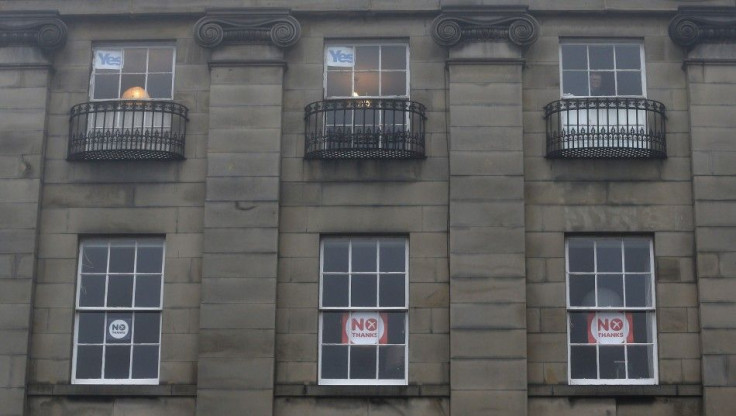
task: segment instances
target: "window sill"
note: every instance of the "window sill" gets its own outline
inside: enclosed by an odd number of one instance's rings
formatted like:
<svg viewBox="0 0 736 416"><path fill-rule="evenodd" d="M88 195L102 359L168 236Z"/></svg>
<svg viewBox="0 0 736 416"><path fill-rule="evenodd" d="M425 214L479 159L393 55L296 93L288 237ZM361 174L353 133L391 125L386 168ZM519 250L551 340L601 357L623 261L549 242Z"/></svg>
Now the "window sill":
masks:
<svg viewBox="0 0 736 416"><path fill-rule="evenodd" d="M277 384L275 387L275 396L278 397L393 397L450 397L450 392L449 385L419 385L397 386L384 385L362 386L341 385Z"/></svg>
<svg viewBox="0 0 736 416"><path fill-rule="evenodd" d="M195 397L197 393L197 385L187 384L155 385L93 385L71 384L29 384L27 391L28 396L161 396L184 397Z"/></svg>
<svg viewBox="0 0 736 416"><path fill-rule="evenodd" d="M568 396L591 397L604 397L637 396L641 397L652 396L702 396L702 386L697 384L674 384L670 385L618 385L614 386L608 385L528 385L528 393L530 397L563 397Z"/></svg>

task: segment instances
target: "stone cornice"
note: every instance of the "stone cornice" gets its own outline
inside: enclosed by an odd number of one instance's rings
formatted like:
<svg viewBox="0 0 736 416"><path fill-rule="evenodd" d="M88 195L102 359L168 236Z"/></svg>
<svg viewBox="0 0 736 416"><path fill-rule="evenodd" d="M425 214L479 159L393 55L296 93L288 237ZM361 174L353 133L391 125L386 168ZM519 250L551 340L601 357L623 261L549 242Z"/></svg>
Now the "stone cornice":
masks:
<svg viewBox="0 0 736 416"><path fill-rule="evenodd" d="M539 34L539 24L532 16L527 13L525 8L452 8L443 9L443 13L434 20L431 27L431 34L436 43L442 46L453 46L464 41L475 41L506 40L519 46L528 46L535 42Z"/></svg>
<svg viewBox="0 0 736 416"><path fill-rule="evenodd" d="M672 40L678 45L686 47L691 47L701 43L736 42L736 8L710 8L684 7L679 9L679 13L671 20L669 27L669 34Z"/></svg>
<svg viewBox="0 0 736 416"><path fill-rule="evenodd" d="M62 48L66 42L67 36L67 26L59 17L57 12L18 13L14 12L0 12L0 46L35 46L47 51L53 51Z"/></svg>
<svg viewBox="0 0 736 416"><path fill-rule="evenodd" d="M220 9L208 11L205 17L198 20L194 27L194 38L199 45L208 48L214 48L224 44L271 44L281 48L292 46L298 41L301 35L301 27L297 19L290 15L290 11L286 9L234 9L228 10Z"/></svg>

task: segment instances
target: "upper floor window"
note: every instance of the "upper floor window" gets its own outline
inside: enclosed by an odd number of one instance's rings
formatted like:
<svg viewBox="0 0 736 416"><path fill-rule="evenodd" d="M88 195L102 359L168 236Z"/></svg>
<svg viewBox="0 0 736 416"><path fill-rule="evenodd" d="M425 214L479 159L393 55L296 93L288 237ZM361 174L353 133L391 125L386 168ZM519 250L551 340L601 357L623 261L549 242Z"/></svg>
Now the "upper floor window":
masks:
<svg viewBox="0 0 736 416"><path fill-rule="evenodd" d="M337 43L327 45L325 49L325 98L331 98L381 97L386 98L409 98L409 48L405 43Z"/></svg>
<svg viewBox="0 0 736 416"><path fill-rule="evenodd" d="M579 42L566 42L561 45L562 98L583 97L621 96L642 97L646 95L644 72L643 67L644 57L642 45L638 43L610 42L591 43Z"/></svg>
<svg viewBox="0 0 736 416"><path fill-rule="evenodd" d="M173 98L175 47L170 45L134 46L114 46L98 46L93 49L93 66L90 85L90 98L94 100L127 99L164 99L169 100Z"/></svg>
<svg viewBox="0 0 736 416"><path fill-rule="evenodd" d="M408 240L401 238L358 238L328 238L323 240L321 250L319 383L324 384L350 384L373 385L384 384L403 385L407 383L408 321Z"/></svg>
<svg viewBox="0 0 736 416"><path fill-rule="evenodd" d="M567 290L569 351L569 364L568 371L570 384L655 384L657 380L657 356L653 253L651 238L641 237L581 237L568 238L566 250L567 256Z"/></svg>
<svg viewBox="0 0 736 416"><path fill-rule="evenodd" d="M140 239L89 239L80 243L72 375L72 382L82 384L157 384L159 379L159 369L164 252L164 240L156 238Z"/></svg>

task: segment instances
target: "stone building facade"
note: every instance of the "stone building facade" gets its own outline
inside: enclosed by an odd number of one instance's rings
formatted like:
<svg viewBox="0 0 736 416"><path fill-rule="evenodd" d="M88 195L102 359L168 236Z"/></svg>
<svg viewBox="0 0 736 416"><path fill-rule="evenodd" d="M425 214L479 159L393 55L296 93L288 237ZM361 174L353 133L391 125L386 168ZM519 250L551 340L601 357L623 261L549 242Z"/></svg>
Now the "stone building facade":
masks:
<svg viewBox="0 0 736 416"><path fill-rule="evenodd" d="M736 2L727 0L679 1L449 1L229 1L166 1L0 0L0 416L115 415L486 415L731 416L736 400L736 157Z"/></svg>

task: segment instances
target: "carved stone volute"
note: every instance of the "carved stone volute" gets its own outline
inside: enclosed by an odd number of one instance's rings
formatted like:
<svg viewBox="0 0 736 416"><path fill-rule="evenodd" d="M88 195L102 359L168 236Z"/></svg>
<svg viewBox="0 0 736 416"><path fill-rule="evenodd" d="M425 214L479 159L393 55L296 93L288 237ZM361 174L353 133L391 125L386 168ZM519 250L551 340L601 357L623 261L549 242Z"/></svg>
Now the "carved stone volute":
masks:
<svg viewBox="0 0 736 416"><path fill-rule="evenodd" d="M486 8L470 9L443 9L443 13L433 20L431 34L436 43L442 46L453 46L465 41L477 41L506 40L519 46L526 47L535 42L539 34L539 23L523 9L490 9Z"/></svg>
<svg viewBox="0 0 736 416"><path fill-rule="evenodd" d="M66 42L67 36L67 26L59 17L57 12L20 13L8 12L0 12L0 46L35 46L40 48L45 51L54 51L63 47Z"/></svg>
<svg viewBox="0 0 736 416"><path fill-rule="evenodd" d="M285 48L293 45L299 40L301 33L301 27L297 19L290 15L289 11L285 9L261 9L255 10L243 9L235 10L216 10L208 11L207 15L199 20L194 27L194 38L199 45L208 48L214 48L224 44L247 44L251 43L270 44L281 48Z"/></svg>
<svg viewBox="0 0 736 416"><path fill-rule="evenodd" d="M682 7L670 23L669 28L669 34L671 38L676 44L686 47L692 47L701 43L736 42L736 8L711 8Z"/></svg>

